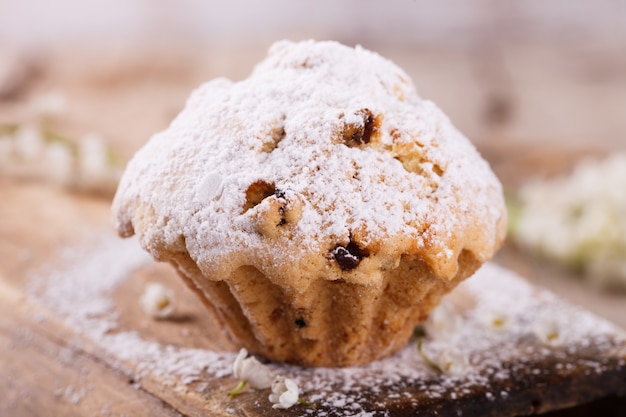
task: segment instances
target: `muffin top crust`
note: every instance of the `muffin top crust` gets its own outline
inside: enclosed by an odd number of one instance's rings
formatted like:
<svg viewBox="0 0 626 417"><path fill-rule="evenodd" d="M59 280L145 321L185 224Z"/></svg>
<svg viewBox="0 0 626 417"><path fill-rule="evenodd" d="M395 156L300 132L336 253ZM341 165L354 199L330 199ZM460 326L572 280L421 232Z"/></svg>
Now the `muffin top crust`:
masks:
<svg viewBox="0 0 626 417"><path fill-rule="evenodd" d="M220 77L195 89L182 111L166 130L153 136L129 163L113 202L114 221L120 236L138 235L142 246L158 260L168 260L178 253L187 252L208 279L223 280L239 267L252 265L277 284L302 292L316 279L342 280L369 285L382 285L382 271L396 267L404 256L420 258L441 280L455 277L461 252L468 252L481 263L490 258L504 240L506 216L500 182L473 146L432 102L420 98L408 76L390 61L360 47L351 48L335 42L280 42L273 44L268 55L244 81L234 82Z"/></svg>

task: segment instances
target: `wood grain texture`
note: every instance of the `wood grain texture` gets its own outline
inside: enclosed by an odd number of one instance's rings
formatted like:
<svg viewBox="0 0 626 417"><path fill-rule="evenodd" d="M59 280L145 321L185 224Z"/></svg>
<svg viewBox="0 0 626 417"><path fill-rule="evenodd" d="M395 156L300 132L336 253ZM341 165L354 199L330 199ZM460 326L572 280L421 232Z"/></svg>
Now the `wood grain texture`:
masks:
<svg viewBox="0 0 626 417"><path fill-rule="evenodd" d="M11 296L7 287L1 287L0 319L0 392L4 393L0 406L0 416L43 416L47 415L80 416L106 416L110 415L145 416L181 416L172 407L160 399L133 385L126 374L111 368L97 357L91 356L78 346L62 338L55 326L51 326L44 312L32 308L18 295Z"/></svg>

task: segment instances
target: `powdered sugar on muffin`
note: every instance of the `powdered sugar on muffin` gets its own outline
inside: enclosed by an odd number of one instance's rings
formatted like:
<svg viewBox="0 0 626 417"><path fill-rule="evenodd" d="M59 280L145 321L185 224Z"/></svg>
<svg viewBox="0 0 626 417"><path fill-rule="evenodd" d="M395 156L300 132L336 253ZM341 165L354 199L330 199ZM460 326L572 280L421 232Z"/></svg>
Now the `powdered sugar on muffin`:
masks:
<svg viewBox="0 0 626 417"><path fill-rule="evenodd" d="M320 280L345 282L382 290L388 287L389 274L408 258L423 265L446 289L467 276L492 255L503 241L506 221L501 185L472 145L432 102L419 98L407 75L390 61L360 47L350 48L334 42L280 42L273 45L267 58L257 66L249 78L236 83L221 78L200 86L168 129L154 136L130 162L113 203L117 229L124 237L138 233L142 246L158 259L172 262L210 304L212 297L205 281L225 281L236 300L243 300L232 277L240 275L241 268L252 268L271 283L280 287L286 301L274 301L280 305L309 309L311 301L296 300ZM257 325L244 305L242 314ZM460 267L460 258L469 259Z"/></svg>

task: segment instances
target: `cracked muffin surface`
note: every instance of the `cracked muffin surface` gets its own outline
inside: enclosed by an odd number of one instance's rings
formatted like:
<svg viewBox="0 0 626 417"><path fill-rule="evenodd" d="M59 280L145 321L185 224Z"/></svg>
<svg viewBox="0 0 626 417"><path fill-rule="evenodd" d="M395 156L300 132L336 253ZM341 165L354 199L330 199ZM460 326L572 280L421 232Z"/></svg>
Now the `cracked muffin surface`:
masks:
<svg viewBox="0 0 626 417"><path fill-rule="evenodd" d="M281 42L274 44L266 57L245 81L213 80L195 90L183 110L166 130L153 136L129 163L113 203L114 220L121 236L138 235L141 245L157 259L172 263L185 281L220 318L234 339L251 351L272 359L309 365L344 366L368 362L392 353L406 343L415 324L425 318L441 297L493 255L504 239L506 216L500 183L472 145L433 103L419 97L407 75L390 61L360 47L350 48L334 42Z"/></svg>

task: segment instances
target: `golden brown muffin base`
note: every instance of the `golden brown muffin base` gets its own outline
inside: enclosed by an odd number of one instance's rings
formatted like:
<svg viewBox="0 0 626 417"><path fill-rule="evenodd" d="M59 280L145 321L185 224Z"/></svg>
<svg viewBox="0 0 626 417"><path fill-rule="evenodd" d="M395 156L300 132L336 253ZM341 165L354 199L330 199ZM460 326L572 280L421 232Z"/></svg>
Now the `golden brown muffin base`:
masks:
<svg viewBox="0 0 626 417"><path fill-rule="evenodd" d="M459 270L452 280L446 281L434 276L425 262L413 256L404 256L397 268L385 272L382 286L371 286L338 280L332 281L320 279L313 283L305 293L295 293L274 284L254 266L243 266L233 272L226 281L214 281L206 278L187 254L179 253L171 261L188 286L198 294L205 305L214 310L233 339L251 352L272 360L307 366L330 367L344 367L364 364L388 356L403 347L411 336L415 325L424 320L444 295L461 281L471 275L482 264L468 251L463 251L459 258Z"/></svg>

